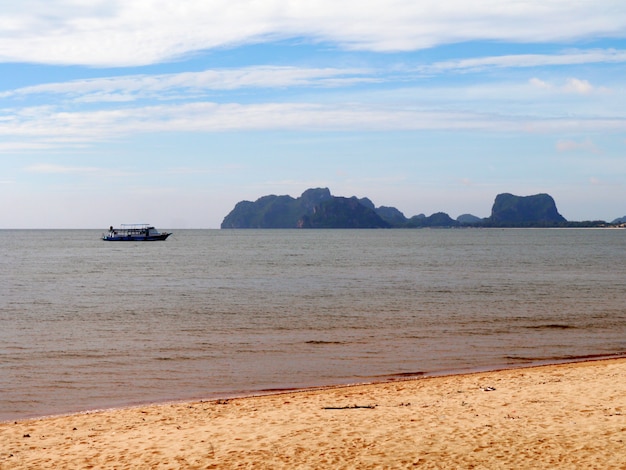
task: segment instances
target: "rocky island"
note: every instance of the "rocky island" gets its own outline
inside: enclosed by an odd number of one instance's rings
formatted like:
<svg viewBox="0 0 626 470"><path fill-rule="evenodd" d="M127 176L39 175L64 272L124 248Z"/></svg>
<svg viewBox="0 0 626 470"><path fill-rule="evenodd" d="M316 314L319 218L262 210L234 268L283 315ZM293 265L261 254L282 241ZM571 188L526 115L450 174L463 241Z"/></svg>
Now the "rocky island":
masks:
<svg viewBox="0 0 626 470"><path fill-rule="evenodd" d="M306 190L298 199L287 195L266 195L254 201L240 201L224 219L221 225L221 229L322 228L423 228L432 227L445 228L468 227L576 227L607 226L605 221L569 222L558 211L554 200L549 194L539 194L527 196L518 196L508 193L498 194L494 200L490 217L482 218L469 214L464 214L453 220L446 212L438 212L428 216L421 214L407 218L398 208L382 206L378 207L368 198L346 197L333 196L328 188L314 188Z"/></svg>

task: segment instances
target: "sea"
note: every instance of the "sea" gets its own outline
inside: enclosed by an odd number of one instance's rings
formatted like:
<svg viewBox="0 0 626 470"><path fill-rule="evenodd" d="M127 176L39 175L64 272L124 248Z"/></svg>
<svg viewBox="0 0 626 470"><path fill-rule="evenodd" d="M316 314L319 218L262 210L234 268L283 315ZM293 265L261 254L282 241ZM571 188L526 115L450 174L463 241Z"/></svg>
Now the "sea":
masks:
<svg viewBox="0 0 626 470"><path fill-rule="evenodd" d="M155 403L252 395L312 387L400 380L409 378L626 355L626 231L619 229L381 229L377 230L176 230L168 240L156 242L103 242L100 230L0 230L0 421Z"/></svg>

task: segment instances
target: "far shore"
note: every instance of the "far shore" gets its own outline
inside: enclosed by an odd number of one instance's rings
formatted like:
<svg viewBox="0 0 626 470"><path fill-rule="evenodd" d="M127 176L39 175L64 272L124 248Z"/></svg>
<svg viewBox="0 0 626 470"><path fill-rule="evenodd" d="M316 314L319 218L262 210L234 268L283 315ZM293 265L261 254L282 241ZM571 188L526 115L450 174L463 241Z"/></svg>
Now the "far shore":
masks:
<svg viewBox="0 0 626 470"><path fill-rule="evenodd" d="M248 397L139 406L0 423L0 469L53 468L312 468L626 468L626 357L442 376L404 379L375 384L332 387Z"/></svg>

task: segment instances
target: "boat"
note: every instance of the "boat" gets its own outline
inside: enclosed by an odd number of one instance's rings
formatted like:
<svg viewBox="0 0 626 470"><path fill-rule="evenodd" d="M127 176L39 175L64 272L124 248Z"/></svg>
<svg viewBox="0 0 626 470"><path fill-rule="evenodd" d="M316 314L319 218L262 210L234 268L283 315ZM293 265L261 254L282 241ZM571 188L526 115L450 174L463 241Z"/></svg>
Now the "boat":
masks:
<svg viewBox="0 0 626 470"><path fill-rule="evenodd" d="M171 234L171 232L160 232L149 224L122 224L120 228L109 227L109 232L102 235L102 240L107 241L155 241L166 240Z"/></svg>

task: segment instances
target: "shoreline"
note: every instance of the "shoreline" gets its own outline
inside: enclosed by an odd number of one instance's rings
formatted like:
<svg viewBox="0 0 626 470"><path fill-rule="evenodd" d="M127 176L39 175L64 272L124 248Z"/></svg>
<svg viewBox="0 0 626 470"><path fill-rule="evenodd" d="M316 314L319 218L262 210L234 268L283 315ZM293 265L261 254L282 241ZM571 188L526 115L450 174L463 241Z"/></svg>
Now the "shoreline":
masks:
<svg viewBox="0 0 626 470"><path fill-rule="evenodd" d="M4 419L0 419L0 425L24 421L40 420L102 412L111 412L149 406L173 405L197 402L205 402L263 397L291 393L312 392L359 386L377 385L439 377L451 377L493 372L524 369L529 369L540 367L593 362L626 358L626 352L613 354L597 354L558 359L541 359L513 364L507 364L448 370L407 372L394 374L384 374L368 377L375 380L370 380L323 385L316 385L301 387L291 387L254 390L228 393L219 393L177 399L135 402L107 407L93 408L63 412Z"/></svg>
<svg viewBox="0 0 626 470"><path fill-rule="evenodd" d="M383 382L282 391L269 394L211 400L195 400L90 411L0 423L0 468L71 468L98 467L135 468L143 466L154 468L232 468L236 466L263 468L368 468L421 466L425 468L457 467L522 468L570 467L623 468L626 463L626 380L626 357L617 357L448 375L407 378Z"/></svg>

